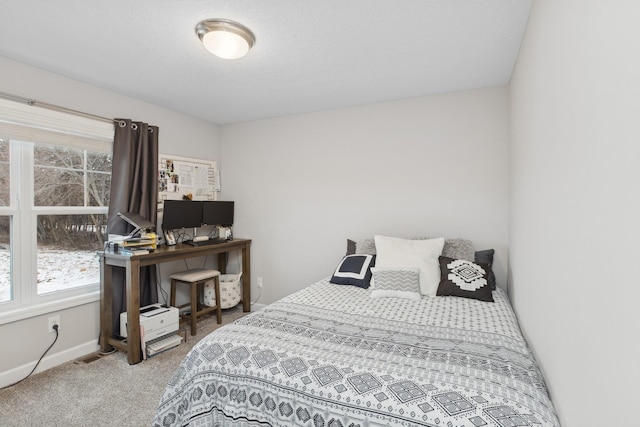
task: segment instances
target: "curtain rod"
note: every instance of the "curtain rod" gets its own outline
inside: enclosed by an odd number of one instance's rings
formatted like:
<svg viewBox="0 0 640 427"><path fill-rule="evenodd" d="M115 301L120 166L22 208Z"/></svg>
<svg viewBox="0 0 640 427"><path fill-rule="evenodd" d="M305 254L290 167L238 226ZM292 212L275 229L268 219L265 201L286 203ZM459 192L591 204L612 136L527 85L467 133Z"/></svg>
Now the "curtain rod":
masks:
<svg viewBox="0 0 640 427"><path fill-rule="evenodd" d="M23 103L32 106L37 106L51 110L73 114L79 116L112 123L116 120L107 118L67 108L44 102L7 93L0 92L0 98L12 101Z"/></svg>

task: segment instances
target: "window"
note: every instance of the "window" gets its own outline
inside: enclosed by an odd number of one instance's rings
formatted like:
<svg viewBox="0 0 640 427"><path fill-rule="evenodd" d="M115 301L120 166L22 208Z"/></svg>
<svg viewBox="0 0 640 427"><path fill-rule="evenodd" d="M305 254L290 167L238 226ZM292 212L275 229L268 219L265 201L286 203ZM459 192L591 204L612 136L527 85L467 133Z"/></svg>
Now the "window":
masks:
<svg viewBox="0 0 640 427"><path fill-rule="evenodd" d="M63 301L73 301L88 295L95 295L99 289L100 271L98 252L104 247L112 162L111 151L113 136L113 124L8 101L0 101L0 317L9 312L27 312L45 306L52 307Z"/></svg>

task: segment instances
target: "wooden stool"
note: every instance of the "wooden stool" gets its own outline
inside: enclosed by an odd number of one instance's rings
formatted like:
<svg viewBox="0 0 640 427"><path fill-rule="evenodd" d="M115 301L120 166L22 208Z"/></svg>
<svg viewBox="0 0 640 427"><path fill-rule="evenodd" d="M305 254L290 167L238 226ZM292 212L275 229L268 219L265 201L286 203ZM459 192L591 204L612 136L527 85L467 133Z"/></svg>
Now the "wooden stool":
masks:
<svg viewBox="0 0 640 427"><path fill-rule="evenodd" d="M191 327L191 336L196 335L196 323L198 317L210 312L216 311L218 325L222 323L220 299L219 271L210 269L192 269L171 274L171 291L170 300L171 306L177 307L178 309L190 306L191 310L190 315L183 315L190 319ZM204 283L213 279L215 288L216 302L216 306L204 306L198 311L200 289L204 288ZM190 302L179 306L175 306L176 288L178 283L191 284L191 295Z"/></svg>

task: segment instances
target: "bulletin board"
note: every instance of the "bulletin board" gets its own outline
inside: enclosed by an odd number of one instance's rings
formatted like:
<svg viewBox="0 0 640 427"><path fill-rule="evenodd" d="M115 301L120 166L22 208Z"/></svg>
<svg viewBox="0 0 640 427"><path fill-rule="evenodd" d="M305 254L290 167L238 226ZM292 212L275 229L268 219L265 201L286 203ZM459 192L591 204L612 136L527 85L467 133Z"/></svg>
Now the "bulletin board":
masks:
<svg viewBox="0 0 640 427"><path fill-rule="evenodd" d="M176 200L181 200L185 199L196 200L217 200L217 194L220 190L220 174L215 161L198 159L171 155L159 154L158 181L158 207L161 211L165 199Z"/></svg>

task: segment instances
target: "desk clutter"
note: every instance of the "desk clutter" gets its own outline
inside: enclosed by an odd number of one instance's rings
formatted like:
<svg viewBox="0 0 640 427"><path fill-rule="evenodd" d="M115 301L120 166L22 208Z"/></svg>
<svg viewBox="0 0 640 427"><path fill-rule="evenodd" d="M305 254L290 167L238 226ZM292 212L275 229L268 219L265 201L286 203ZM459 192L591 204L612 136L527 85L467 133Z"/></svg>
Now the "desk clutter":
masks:
<svg viewBox="0 0 640 427"><path fill-rule="evenodd" d="M109 240L108 244L110 249L115 253L130 256L147 254L153 251L157 248L157 237L156 233L143 233L136 237L119 235L109 234Z"/></svg>

